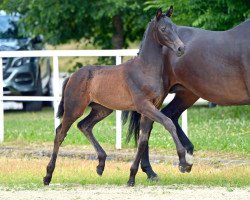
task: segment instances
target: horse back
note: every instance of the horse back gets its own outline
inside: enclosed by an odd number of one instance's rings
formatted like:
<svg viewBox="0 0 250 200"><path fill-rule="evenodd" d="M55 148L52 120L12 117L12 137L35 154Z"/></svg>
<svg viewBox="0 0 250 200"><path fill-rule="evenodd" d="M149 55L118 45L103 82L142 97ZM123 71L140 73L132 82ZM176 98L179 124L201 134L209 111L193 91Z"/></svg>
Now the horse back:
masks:
<svg viewBox="0 0 250 200"><path fill-rule="evenodd" d="M178 30L185 42L186 48L185 54L181 57L177 59L171 52L169 55L167 64L170 65L178 83L179 83L192 91L197 95L203 98L219 104L225 105L246 103L250 103L250 23L250 19L236 27L227 31L208 31L200 29L185 27L180 27Z"/></svg>

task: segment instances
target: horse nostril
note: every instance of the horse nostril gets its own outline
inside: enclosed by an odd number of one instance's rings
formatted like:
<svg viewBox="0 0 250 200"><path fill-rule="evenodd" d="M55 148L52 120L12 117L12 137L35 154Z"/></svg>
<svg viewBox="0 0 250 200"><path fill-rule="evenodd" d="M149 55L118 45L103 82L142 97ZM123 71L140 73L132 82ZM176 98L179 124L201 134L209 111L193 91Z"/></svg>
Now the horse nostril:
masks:
<svg viewBox="0 0 250 200"><path fill-rule="evenodd" d="M183 52L185 48L186 47L180 47L179 46L178 51Z"/></svg>

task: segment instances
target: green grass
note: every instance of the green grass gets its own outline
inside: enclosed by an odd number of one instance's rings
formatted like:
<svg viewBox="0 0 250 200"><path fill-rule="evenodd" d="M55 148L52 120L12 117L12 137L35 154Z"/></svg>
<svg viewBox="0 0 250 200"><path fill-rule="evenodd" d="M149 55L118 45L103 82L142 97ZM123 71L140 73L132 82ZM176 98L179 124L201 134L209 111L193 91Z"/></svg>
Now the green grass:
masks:
<svg viewBox="0 0 250 200"><path fill-rule="evenodd" d="M140 169L136 178L136 185L171 185L175 184L180 186L184 184L189 185L218 186L227 187L245 187L250 185L250 180L245 177L250 177L250 168L247 166L226 166L216 167L198 164L196 164L190 174L183 174L179 172L177 167L166 163L162 163L158 164L153 164L153 167L161 179L157 182L148 182L146 176ZM91 184L101 184L122 185L126 185L129 175L130 163L126 162L111 161L107 161L106 168L102 177L99 177L95 172L97 161L92 161L70 158L60 158L59 156L57 164L50 187L57 186L61 184L65 186L73 186ZM38 159L32 158L0 158L0 186L15 189L21 188L28 189L34 189L43 187L42 179L45 174L45 169L48 162L48 158L42 158Z"/></svg>
<svg viewBox="0 0 250 200"><path fill-rule="evenodd" d="M250 154L250 106L218 107L210 109L206 107L196 106L188 110L188 134L195 147L196 150L207 151L214 151L231 152L243 154ZM23 112L5 112L5 141L4 145L26 145L32 143L40 144L43 143L53 143L54 135L54 126L53 113L52 109L45 108L42 112L27 113ZM115 112L95 126L94 134L102 146L113 148L115 143ZM173 150L175 147L169 133L159 124L155 123L150 140L150 147L156 149L160 149ZM85 136L77 129L76 122L71 128L63 144L64 145L90 145ZM126 131L126 126L123 130L123 140L122 145L126 148L133 148L134 144L132 140L129 145L125 143Z"/></svg>
<svg viewBox="0 0 250 200"><path fill-rule="evenodd" d="M218 152L228 158L235 155L249 159L250 147L250 106L228 107L218 107L211 109L206 107L196 106L188 110L188 116L189 136L195 146L196 152L196 157L214 156ZM184 184L231 187L245 187L250 185L250 169L249 165L225 165L221 164L207 165L197 162L194 166L191 174L183 174L178 171L178 167L168 163L163 163L153 164L153 167L160 177L160 181L156 183L148 182L144 173L140 172L136 178L136 183L142 185L161 185ZM24 147L37 146L47 147L53 145L54 135L54 130L53 110L46 107L43 111L31 113L19 112L5 112L5 142L1 145L10 146L20 146ZM99 177L95 172L97 161L91 161L74 158L63 158L59 157L53 178L52 183L56 184L60 183L66 186L74 185L97 184L106 184L125 185L128 179L130 164L129 162L107 161L106 168L103 177ZM12 157L0 157L0 186L11 188L38 188L43 187L42 181L49 158L15 157L13 154ZM94 132L98 140L105 148L114 149L115 141L115 115L114 113L101 122L95 127ZM176 155L174 145L169 133L166 132L161 125L155 124L150 140L150 147L155 151L172 152ZM77 128L75 123L70 130L63 144L68 148L82 146L93 149L90 144ZM126 128L123 129L123 149L135 147L132 141L130 144L125 144Z"/></svg>

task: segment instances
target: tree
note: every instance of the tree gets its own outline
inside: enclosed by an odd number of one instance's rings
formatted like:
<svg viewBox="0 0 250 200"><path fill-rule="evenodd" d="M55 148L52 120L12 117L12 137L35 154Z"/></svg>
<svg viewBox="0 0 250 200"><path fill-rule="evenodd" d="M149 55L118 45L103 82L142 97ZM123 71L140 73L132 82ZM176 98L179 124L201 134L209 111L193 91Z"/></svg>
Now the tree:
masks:
<svg viewBox="0 0 250 200"><path fill-rule="evenodd" d="M142 37L146 24L150 20L143 10L143 0L129 0L125 1L113 0L91 0L73 0L75 1L67 0L2 0L1 8L10 12L19 12L24 16L23 20L27 26L27 28L35 34L42 33L49 43L56 44L65 43L72 39L77 40L84 38L95 45L104 48L122 48L128 46L129 41L135 41Z"/></svg>
<svg viewBox="0 0 250 200"><path fill-rule="evenodd" d="M211 0L207 1L201 0L183 0L181 1L170 1L174 6L174 10L173 21L180 25L184 25L198 27L211 30L226 30L231 28L237 25L241 22L250 17L250 0ZM147 7L145 8L148 9L156 8L160 5L165 5L165 0L158 0L154 1L150 0L146 2Z"/></svg>
<svg viewBox="0 0 250 200"><path fill-rule="evenodd" d="M136 41L140 41L146 26L149 21L154 15L157 8L161 7L166 11L172 3L174 6L174 13L172 18L175 23L179 25L183 25L199 27L212 30L226 30L236 25L250 17L250 0L211 0L207 1L201 0L184 0L180 1L174 0L169 1L163 0L150 0L146 1L140 0L73 0L0 0L0 8L9 12L18 12L22 14L27 29L31 31L34 35L39 34L43 34L49 43L54 44L66 43L71 40L79 40L83 38L98 47L105 48L126 48L130 42Z"/></svg>

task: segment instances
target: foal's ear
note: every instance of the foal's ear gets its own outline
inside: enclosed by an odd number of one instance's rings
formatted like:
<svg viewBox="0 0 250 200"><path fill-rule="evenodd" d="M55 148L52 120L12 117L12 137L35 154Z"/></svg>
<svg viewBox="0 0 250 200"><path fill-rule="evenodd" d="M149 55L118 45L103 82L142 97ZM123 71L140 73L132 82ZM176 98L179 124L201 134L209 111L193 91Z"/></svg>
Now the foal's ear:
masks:
<svg viewBox="0 0 250 200"><path fill-rule="evenodd" d="M162 14L162 9L160 8L159 7L156 13L156 19L159 20L161 18Z"/></svg>
<svg viewBox="0 0 250 200"><path fill-rule="evenodd" d="M168 17L171 17L173 12L173 6L171 5L169 9L166 13L167 18Z"/></svg>

